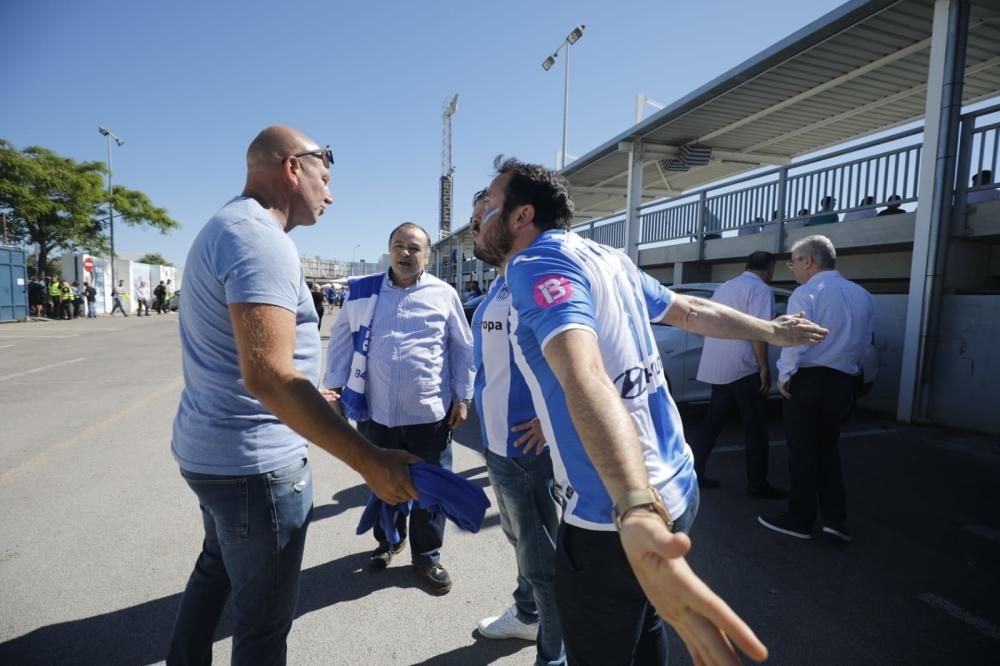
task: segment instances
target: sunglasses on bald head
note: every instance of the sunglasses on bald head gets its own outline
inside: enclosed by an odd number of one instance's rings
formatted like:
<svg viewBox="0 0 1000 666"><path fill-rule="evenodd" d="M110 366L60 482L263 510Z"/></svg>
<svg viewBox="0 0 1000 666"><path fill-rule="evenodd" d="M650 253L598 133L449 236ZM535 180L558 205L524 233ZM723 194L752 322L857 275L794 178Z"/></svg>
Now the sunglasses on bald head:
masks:
<svg viewBox="0 0 1000 666"><path fill-rule="evenodd" d="M309 150L294 154L289 157L299 158L305 156L311 156L316 157L322 160L325 167L328 168L334 164L334 159L331 148L328 144L327 146L313 150Z"/></svg>

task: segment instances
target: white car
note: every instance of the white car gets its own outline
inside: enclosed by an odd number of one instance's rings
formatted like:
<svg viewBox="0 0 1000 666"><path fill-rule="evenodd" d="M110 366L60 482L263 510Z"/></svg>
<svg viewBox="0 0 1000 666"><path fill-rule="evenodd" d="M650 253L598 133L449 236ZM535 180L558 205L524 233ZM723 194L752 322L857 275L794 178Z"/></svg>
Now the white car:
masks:
<svg viewBox="0 0 1000 666"><path fill-rule="evenodd" d="M703 347L703 337L663 323L653 324L653 331L671 393L676 403L708 402L711 395L711 385L697 381L696 377ZM863 363L863 380L857 388L857 396L868 394L878 372L878 356L873 344ZM673 292L710 299L721 283L691 283L669 287ZM769 350L772 384L769 397L774 398L780 397L777 387L777 375L776 362L780 352L779 348L770 345ZM772 287L775 299L776 313L781 315L786 313L791 291Z"/></svg>

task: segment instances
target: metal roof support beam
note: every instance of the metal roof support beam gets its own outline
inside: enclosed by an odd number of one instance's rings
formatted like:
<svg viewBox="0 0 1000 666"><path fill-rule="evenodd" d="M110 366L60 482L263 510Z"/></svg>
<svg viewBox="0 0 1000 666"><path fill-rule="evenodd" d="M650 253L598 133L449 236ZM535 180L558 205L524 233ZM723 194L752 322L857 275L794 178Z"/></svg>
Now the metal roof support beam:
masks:
<svg viewBox="0 0 1000 666"><path fill-rule="evenodd" d="M907 57L912 54L926 49L933 39L929 38L920 41L855 69L794 96L777 103L710 133L698 138L694 143L703 143L785 108L793 105L876 70L883 66Z"/></svg>
<svg viewBox="0 0 1000 666"><path fill-rule="evenodd" d="M950 219L960 117L969 15L969 0L935 0L925 115L924 142L915 223L910 280L903 345L897 418L905 422L925 419L930 415L928 402L941 306L948 240L951 230Z"/></svg>
<svg viewBox="0 0 1000 666"><path fill-rule="evenodd" d="M625 250L630 259L638 266L638 250L641 216L640 207L642 203L643 177L643 168L642 164L643 150L642 142L637 140L631 143L628 160L625 229Z"/></svg>
<svg viewBox="0 0 1000 666"><path fill-rule="evenodd" d="M910 97L923 94L927 88L927 84L922 84L841 113L755 144L746 148L747 151L754 151L799 136L853 117L863 115L877 109ZM965 76L968 77L990 69L1000 64L1000 55L966 68Z"/></svg>

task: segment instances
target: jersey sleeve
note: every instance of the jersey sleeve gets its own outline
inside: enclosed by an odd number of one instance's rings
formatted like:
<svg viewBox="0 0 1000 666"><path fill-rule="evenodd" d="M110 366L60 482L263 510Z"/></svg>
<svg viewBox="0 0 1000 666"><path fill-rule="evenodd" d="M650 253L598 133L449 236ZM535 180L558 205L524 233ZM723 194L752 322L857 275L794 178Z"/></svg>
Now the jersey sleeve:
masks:
<svg viewBox="0 0 1000 666"><path fill-rule="evenodd" d="M674 302L674 293L645 272L640 271L641 286L650 321L655 323L661 321Z"/></svg>
<svg viewBox="0 0 1000 666"><path fill-rule="evenodd" d="M227 304L248 303L275 305L293 312L297 312L301 282L301 263L295 251L295 247L284 235L252 223L243 223L229 226L218 239L215 272L225 289Z"/></svg>
<svg viewBox="0 0 1000 666"><path fill-rule="evenodd" d="M529 250L513 257L507 268L507 280L511 296L512 307L517 311L520 326L525 326L532 330L542 349L556 334L574 328L581 328L597 332L597 326L589 279L581 267L568 258L550 250Z"/></svg>

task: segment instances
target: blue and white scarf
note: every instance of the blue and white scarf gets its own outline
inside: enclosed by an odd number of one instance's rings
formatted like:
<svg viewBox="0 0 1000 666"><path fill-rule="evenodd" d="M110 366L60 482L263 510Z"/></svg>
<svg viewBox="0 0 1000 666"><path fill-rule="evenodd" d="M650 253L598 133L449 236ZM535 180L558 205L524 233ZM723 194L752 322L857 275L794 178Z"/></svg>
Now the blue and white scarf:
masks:
<svg viewBox="0 0 1000 666"><path fill-rule="evenodd" d="M365 391L367 375L367 360L370 338L370 328L379 294L386 274L381 273L356 279L349 280L349 293L344 305L344 313L348 318L354 350L348 380L341 393L341 402L348 418L359 422L369 420L369 414Z"/></svg>

